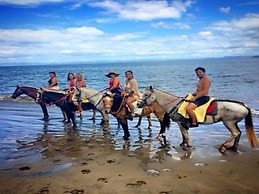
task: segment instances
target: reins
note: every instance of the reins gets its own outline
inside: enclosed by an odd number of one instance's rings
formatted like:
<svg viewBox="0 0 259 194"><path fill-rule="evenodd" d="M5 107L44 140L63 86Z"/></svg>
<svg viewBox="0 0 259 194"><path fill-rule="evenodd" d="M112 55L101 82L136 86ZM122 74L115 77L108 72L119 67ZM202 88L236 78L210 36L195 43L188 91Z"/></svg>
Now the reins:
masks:
<svg viewBox="0 0 259 194"><path fill-rule="evenodd" d="M44 104L45 105L46 105L50 106L62 101L66 101L64 100L70 95L68 94L64 95L64 96L57 100L53 102L47 103L42 100L42 96L44 93L46 91L42 91L44 92L42 93L37 92L41 95L40 96L39 100L35 101L38 102L40 102Z"/></svg>
<svg viewBox="0 0 259 194"><path fill-rule="evenodd" d="M124 101L126 97L127 96L123 96L123 98L119 108L116 112L111 111L111 114L118 114L120 111L124 103Z"/></svg>
<svg viewBox="0 0 259 194"><path fill-rule="evenodd" d="M86 98L90 99L95 96L101 93L106 90L106 88L93 95L89 97ZM79 90L79 89L78 88L78 90ZM99 103L98 102L98 104L99 104Z"/></svg>

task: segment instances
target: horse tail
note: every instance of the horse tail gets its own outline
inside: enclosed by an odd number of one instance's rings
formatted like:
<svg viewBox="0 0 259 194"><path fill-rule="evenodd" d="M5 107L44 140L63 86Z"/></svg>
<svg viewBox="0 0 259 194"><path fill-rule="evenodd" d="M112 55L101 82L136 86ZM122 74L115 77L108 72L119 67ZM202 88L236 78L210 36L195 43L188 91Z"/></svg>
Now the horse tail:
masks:
<svg viewBox="0 0 259 194"><path fill-rule="evenodd" d="M248 113L245 118L245 125L247 137L249 143L252 148L257 148L259 147L258 140L258 139L255 133L253 124L252 115L250 108L246 107L248 111Z"/></svg>
<svg viewBox="0 0 259 194"><path fill-rule="evenodd" d="M166 111L165 115L164 113L163 122L166 128L169 129L170 125L170 117L168 113Z"/></svg>

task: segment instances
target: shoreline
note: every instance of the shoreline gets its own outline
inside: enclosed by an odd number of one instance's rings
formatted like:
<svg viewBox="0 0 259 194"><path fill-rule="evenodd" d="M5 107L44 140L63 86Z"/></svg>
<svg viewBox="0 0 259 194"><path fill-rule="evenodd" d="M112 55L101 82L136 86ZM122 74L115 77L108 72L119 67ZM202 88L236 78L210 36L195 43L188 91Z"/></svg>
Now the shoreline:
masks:
<svg viewBox="0 0 259 194"><path fill-rule="evenodd" d="M259 187L258 182L259 176L258 172L259 166L259 157L258 152L254 152L241 154L227 154L226 156L197 159L172 160L170 156L162 154L150 159L145 149L134 152L122 150L118 152L103 145L97 146L94 143L91 151L88 149L82 149L83 155L79 158L75 159L75 165L49 173L43 171L51 165L55 166L62 161L62 157L57 157L51 161L41 161L16 169L12 172L0 172L0 180L6 184L1 185L0 193L5 193L94 193L192 193L249 193L254 194L258 192Z"/></svg>
<svg viewBox="0 0 259 194"><path fill-rule="evenodd" d="M178 193L195 193L214 194L245 193L254 194L258 192L259 168L259 157L258 150L252 150L248 145L245 132L242 134L238 154L228 151L222 156L218 150L221 143L229 136L229 132L220 124L216 124L213 131L208 125L189 132L195 149L185 151L178 145L182 138L175 123L171 125L170 129L167 133L168 147L164 147L159 141L154 140L159 127L158 122L152 119L152 131L147 130L144 122L141 128L134 128L135 120L129 123L131 135L130 141L123 141L122 136L122 130L117 129L115 118L110 117L111 127L110 131L105 131L99 126L88 119L92 113L86 110L83 120L77 119L78 129L74 130L66 126L61 122L62 118L59 108L55 107L49 107L50 120L46 122L42 121L42 113L38 104L29 102L0 102L0 109L2 125L1 144L0 150L2 159L6 163L1 165L0 179L1 183L0 193L7 193L18 194L29 193L33 194L40 193L114 193L135 193L167 194ZM258 134L258 121L255 126ZM244 128L242 122L240 128Z"/></svg>

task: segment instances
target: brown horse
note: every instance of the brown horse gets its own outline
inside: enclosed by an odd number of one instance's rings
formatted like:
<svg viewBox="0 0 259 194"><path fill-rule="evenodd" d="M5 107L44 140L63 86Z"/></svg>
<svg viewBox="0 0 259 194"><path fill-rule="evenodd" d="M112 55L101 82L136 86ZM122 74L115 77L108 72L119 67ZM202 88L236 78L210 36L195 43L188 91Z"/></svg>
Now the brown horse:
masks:
<svg viewBox="0 0 259 194"><path fill-rule="evenodd" d="M25 87L19 86L17 85L15 90L12 95L12 98L15 99L23 94L28 96L35 100L36 103L38 88L23 86ZM38 103L41 107L43 112L44 117L42 118L45 120L47 120L49 117L48 111L46 107L46 104L42 102L38 102ZM83 110L89 110L94 108L94 106L90 103L82 103L82 106ZM67 120L67 117L64 111L62 111L63 117L64 117L63 121ZM93 118L91 119L95 119L95 111L93 111Z"/></svg>
<svg viewBox="0 0 259 194"><path fill-rule="evenodd" d="M129 113L128 108L126 105L125 100L121 95L113 94L106 93L102 99L105 110L108 114L111 113L118 121L122 127L124 131L124 137L123 135L124 140L128 140L130 136L130 134L128 128L128 121L127 123ZM139 121L137 125L135 126L140 126L141 118L144 116L149 116L150 119L150 113L154 113L158 119L160 123L161 128L159 134L156 138L160 137L165 131L167 127L168 129L170 124L170 119L167 113L166 115L165 112L157 103L154 103L149 106L147 106L143 107L140 115L136 115L136 117L139 117Z"/></svg>

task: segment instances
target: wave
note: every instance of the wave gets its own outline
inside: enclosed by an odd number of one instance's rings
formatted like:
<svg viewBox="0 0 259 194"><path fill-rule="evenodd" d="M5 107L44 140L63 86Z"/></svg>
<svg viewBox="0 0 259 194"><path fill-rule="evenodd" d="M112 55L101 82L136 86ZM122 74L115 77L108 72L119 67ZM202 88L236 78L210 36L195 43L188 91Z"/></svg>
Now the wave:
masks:
<svg viewBox="0 0 259 194"><path fill-rule="evenodd" d="M1 95L0 96L0 101L8 101L23 102L35 102L34 99L31 98L27 96L20 96L15 99L14 100L11 96Z"/></svg>

